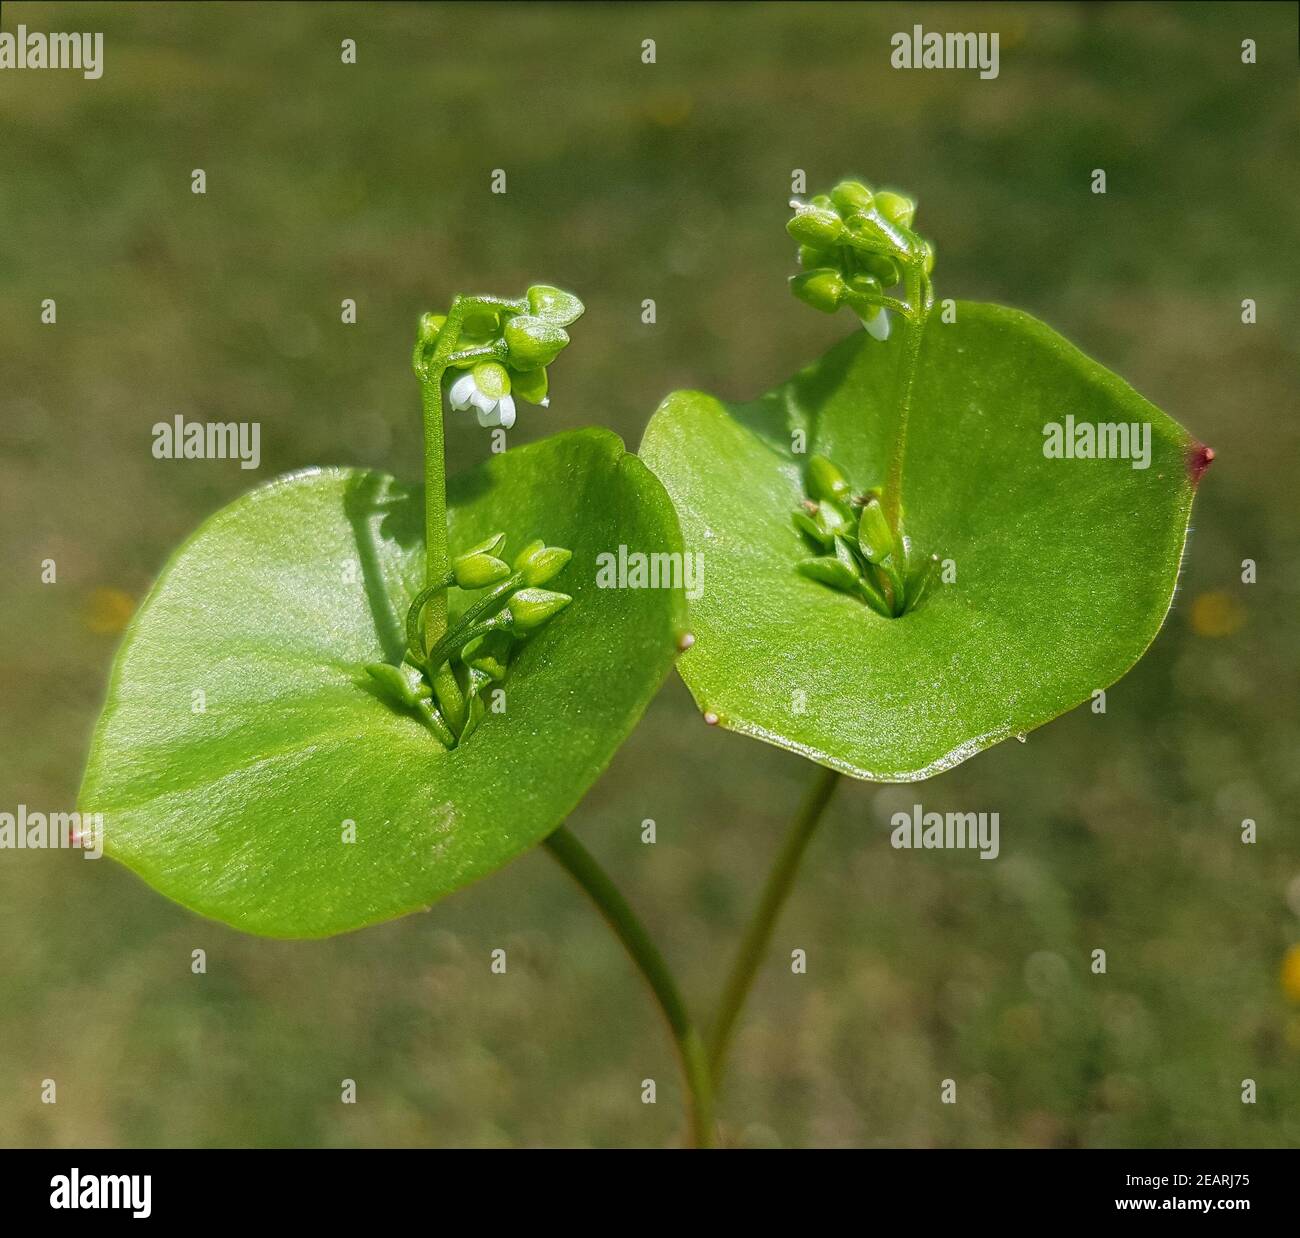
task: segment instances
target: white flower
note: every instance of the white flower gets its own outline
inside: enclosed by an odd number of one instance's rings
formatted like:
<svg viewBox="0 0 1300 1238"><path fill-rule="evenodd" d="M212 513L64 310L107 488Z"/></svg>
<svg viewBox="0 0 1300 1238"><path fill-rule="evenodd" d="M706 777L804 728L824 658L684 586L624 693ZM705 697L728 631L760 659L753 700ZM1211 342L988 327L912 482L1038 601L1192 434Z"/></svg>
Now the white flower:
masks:
<svg viewBox="0 0 1300 1238"><path fill-rule="evenodd" d="M868 333L878 340L883 341L889 337L890 331L890 322L888 313L883 307L877 309L874 315L870 318L862 317L861 321Z"/></svg>
<svg viewBox="0 0 1300 1238"><path fill-rule="evenodd" d="M449 391L449 400L454 410L475 409L480 426L487 428L499 426L508 429L514 425L516 416L514 399L510 393L509 376L503 367L492 361L474 367L453 382Z"/></svg>

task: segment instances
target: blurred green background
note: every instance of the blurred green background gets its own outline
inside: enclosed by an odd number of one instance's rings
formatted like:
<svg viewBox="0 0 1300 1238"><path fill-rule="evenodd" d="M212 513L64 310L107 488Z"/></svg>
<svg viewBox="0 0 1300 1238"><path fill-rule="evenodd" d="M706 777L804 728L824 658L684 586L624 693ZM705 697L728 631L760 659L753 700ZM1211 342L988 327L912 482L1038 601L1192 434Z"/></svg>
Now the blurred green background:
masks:
<svg viewBox="0 0 1300 1238"><path fill-rule="evenodd" d="M792 301L785 204L796 167L814 190L849 172L915 192L921 230L938 244L938 295L1004 301L1042 317L1215 447L1173 613L1148 656L1111 691L1104 717L1083 709L917 788L844 784L813 848L743 1023L721 1109L727 1141L752 1145L1293 1145L1300 1142L1300 950L1296 662L1297 257L1296 8L1292 5L505 5L3 4L3 29L104 31L105 74L0 74L0 810L71 808L121 626L176 542L252 482L311 463L356 463L419 476L419 401L407 358L417 315L464 289L514 293L536 278L575 288L590 310L553 375L552 409L522 416L513 442L598 422L635 443L658 400L686 385L748 399L783 379L850 329ZM263 942L196 919L118 868L65 853L0 853L0 1144L666 1145L682 1138L676 1068L658 1015L614 940L551 858L540 850L421 916L321 943ZM571 822L641 909L702 1014L717 988L783 828L816 771L794 756L704 726L674 678ZM1000 810L1003 858L891 850L887 816L920 799L926 807ZM891 70L888 37L912 26L1001 32L1001 76ZM150 426L175 416L262 423L262 467L154 460ZM449 450L458 465L483 457L486 437L454 418ZM510 950L508 976L488 973L495 947ZM1240 324L1241 298L1258 300L1259 324ZM342 1078L357 1080L359 1104L339 1104ZM958 1105L938 1103L945 1077L959 1081ZM808 950L808 975L789 974L793 948ZM1240 583L1241 559L1258 560L1259 584ZM340 325L342 298L357 299L358 324ZM359 64L340 64L342 39L357 39ZM1088 191L1094 167L1108 171L1106 197ZM38 321L44 297L57 299L57 326ZM1257 40L1259 64L1241 64L1241 39ZM639 1103L646 1077L659 1081L659 1104ZM58 1105L40 1104L42 1079L57 1080ZM1244 817L1258 821L1258 844L1238 841ZM1108 951L1108 975L1088 971L1095 947ZM489 193L492 169L507 170L508 194ZM57 585L40 584L42 559L58 561ZM202 947L210 972L191 975L190 950ZM641 325L642 299L657 301L657 325ZM638 841L645 818L657 821L658 845Z"/></svg>

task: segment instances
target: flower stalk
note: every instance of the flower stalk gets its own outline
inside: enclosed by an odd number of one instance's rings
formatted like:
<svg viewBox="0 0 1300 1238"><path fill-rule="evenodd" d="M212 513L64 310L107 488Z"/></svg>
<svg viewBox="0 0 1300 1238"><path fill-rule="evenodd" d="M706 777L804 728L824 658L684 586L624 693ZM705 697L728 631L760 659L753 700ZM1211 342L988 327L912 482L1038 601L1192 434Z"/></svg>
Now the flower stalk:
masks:
<svg viewBox="0 0 1300 1238"><path fill-rule="evenodd" d="M795 212L786 229L799 244L798 258L804 270L790 280L794 295L823 312L832 313L847 305L873 338L883 341L890 337L890 315L899 318L903 335L898 370L896 415L881 488L853 498L847 493L823 493L818 473L835 467L821 457L810 458L808 487L813 498L794 514L796 524L820 554L797 564L801 574L838 590L861 597L874 611L895 618L914 608L928 587L935 558L915 559L904 529L902 487L911 413L923 335L933 301L934 246L914 231L915 201L892 191L874 191L860 182L843 181L828 194L790 203ZM901 296L886 291L901 283Z"/></svg>
<svg viewBox="0 0 1300 1238"><path fill-rule="evenodd" d="M535 539L526 543L512 566L498 557L507 537L502 531L452 557L448 542L443 386L454 411L473 409L482 428L510 429L516 422L515 396L541 406L549 404L547 367L570 342L565 328L585 312L580 300L571 294L547 285L533 285L523 298L456 295L446 315L423 314L411 361L421 389L424 441L426 571L424 584L409 605L406 620L406 652L400 665L374 664L366 667L376 688L395 706L417 715L446 748L455 747L475 729L486 709L481 695L488 684L503 679L514 649L568 605L572 597L538 587L562 570L572 553ZM450 625L449 589L490 591Z"/></svg>

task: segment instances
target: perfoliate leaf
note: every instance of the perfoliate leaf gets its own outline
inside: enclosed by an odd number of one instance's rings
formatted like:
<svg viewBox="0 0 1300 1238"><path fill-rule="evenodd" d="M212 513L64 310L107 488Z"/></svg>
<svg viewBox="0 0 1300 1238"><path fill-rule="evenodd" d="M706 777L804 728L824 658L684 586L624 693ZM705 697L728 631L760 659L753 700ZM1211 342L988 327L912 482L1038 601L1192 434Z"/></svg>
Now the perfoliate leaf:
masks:
<svg viewBox="0 0 1300 1238"><path fill-rule="evenodd" d="M85 811L104 813L106 851L184 906L250 932L289 937L323 936L415 911L504 864L555 829L603 769L659 686L672 661L685 617L679 590L597 588L597 555L625 546L648 553L680 551L677 521L663 488L613 434L586 429L506 452L449 486L451 552L506 531L506 554L538 535L574 551L555 581L574 600L512 655L503 712L479 700L473 734L449 752L375 680L367 665L402 660L405 611L424 581L422 494L376 472L314 469L274 481L217 512L173 557L137 614L118 655L79 800ZM453 617L470 599L452 590Z"/></svg>
<svg viewBox="0 0 1300 1238"><path fill-rule="evenodd" d="M705 590L689 607L694 644L678 665L699 706L730 728L784 747L862 779L909 782L942 771L1000 741L1043 724L1114 682L1138 660L1160 628L1173 596L1196 482L1209 457L1182 427L1044 325L1022 312L960 302L953 324L930 317L917 371L902 491L910 571L925 572L924 559L934 553L922 605L894 619L798 570L809 543L790 515L807 497L806 461L818 453L843 468L857 494L884 484L897 407L896 386L902 331L884 345L857 332L789 382L753 404L730 409L701 392L679 392L665 400L647 429L641 452L677 505L687 551L704 555ZM1068 426L1125 425L1139 458L1048 458L1055 423L1064 437ZM791 452L796 429L806 435L805 454Z"/></svg>

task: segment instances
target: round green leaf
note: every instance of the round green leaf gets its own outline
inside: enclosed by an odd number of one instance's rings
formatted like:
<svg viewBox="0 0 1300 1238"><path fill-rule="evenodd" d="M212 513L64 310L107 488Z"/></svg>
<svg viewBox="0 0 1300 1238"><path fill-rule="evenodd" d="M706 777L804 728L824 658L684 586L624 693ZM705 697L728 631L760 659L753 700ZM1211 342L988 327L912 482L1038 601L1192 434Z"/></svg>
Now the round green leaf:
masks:
<svg viewBox="0 0 1300 1238"><path fill-rule="evenodd" d="M916 551L948 560L956 582L937 585L918 609L893 620L797 571L796 564L814 553L790 516L806 493L803 474L807 457L820 452L844 469L857 492L883 484L896 413L896 379L903 331L883 345L860 331L787 383L753 404L730 409L706 394L679 391L663 402L647 429L641 453L675 500L688 552L703 554L705 588L689 609L695 642L678 666L697 703L724 726L778 745L862 779L907 782L931 776L1006 738L1046 723L1121 677L1145 651L1164 620L1174 593L1195 485L1210 455L1175 422L1043 324L1020 311L960 302L955 323L929 320L917 373L902 490L906 530ZM1150 425L1149 467L1135 468L1131 459L1050 459L1044 455L1045 425L1077 422ZM805 439L803 455L792 451L798 431Z"/></svg>
<svg viewBox="0 0 1300 1238"><path fill-rule="evenodd" d="M218 512L176 553L136 616L118 655L80 799L83 811L104 813L106 851L184 906L247 931L285 937L321 936L379 922L417 909L503 865L555 829L599 774L646 707L670 666L685 618L679 590L598 588L598 554L680 551L677 520L661 485L613 434L584 429L504 453L449 486L449 530L453 554L505 530L511 554L536 536L574 552L554 583L575 600L526 644L511 663L504 713L490 713L463 745L447 752L415 717L392 708L364 666L401 660L405 610L424 581L422 493L379 473L342 469L312 470L273 481ZM451 590L453 615L478 595Z"/></svg>

